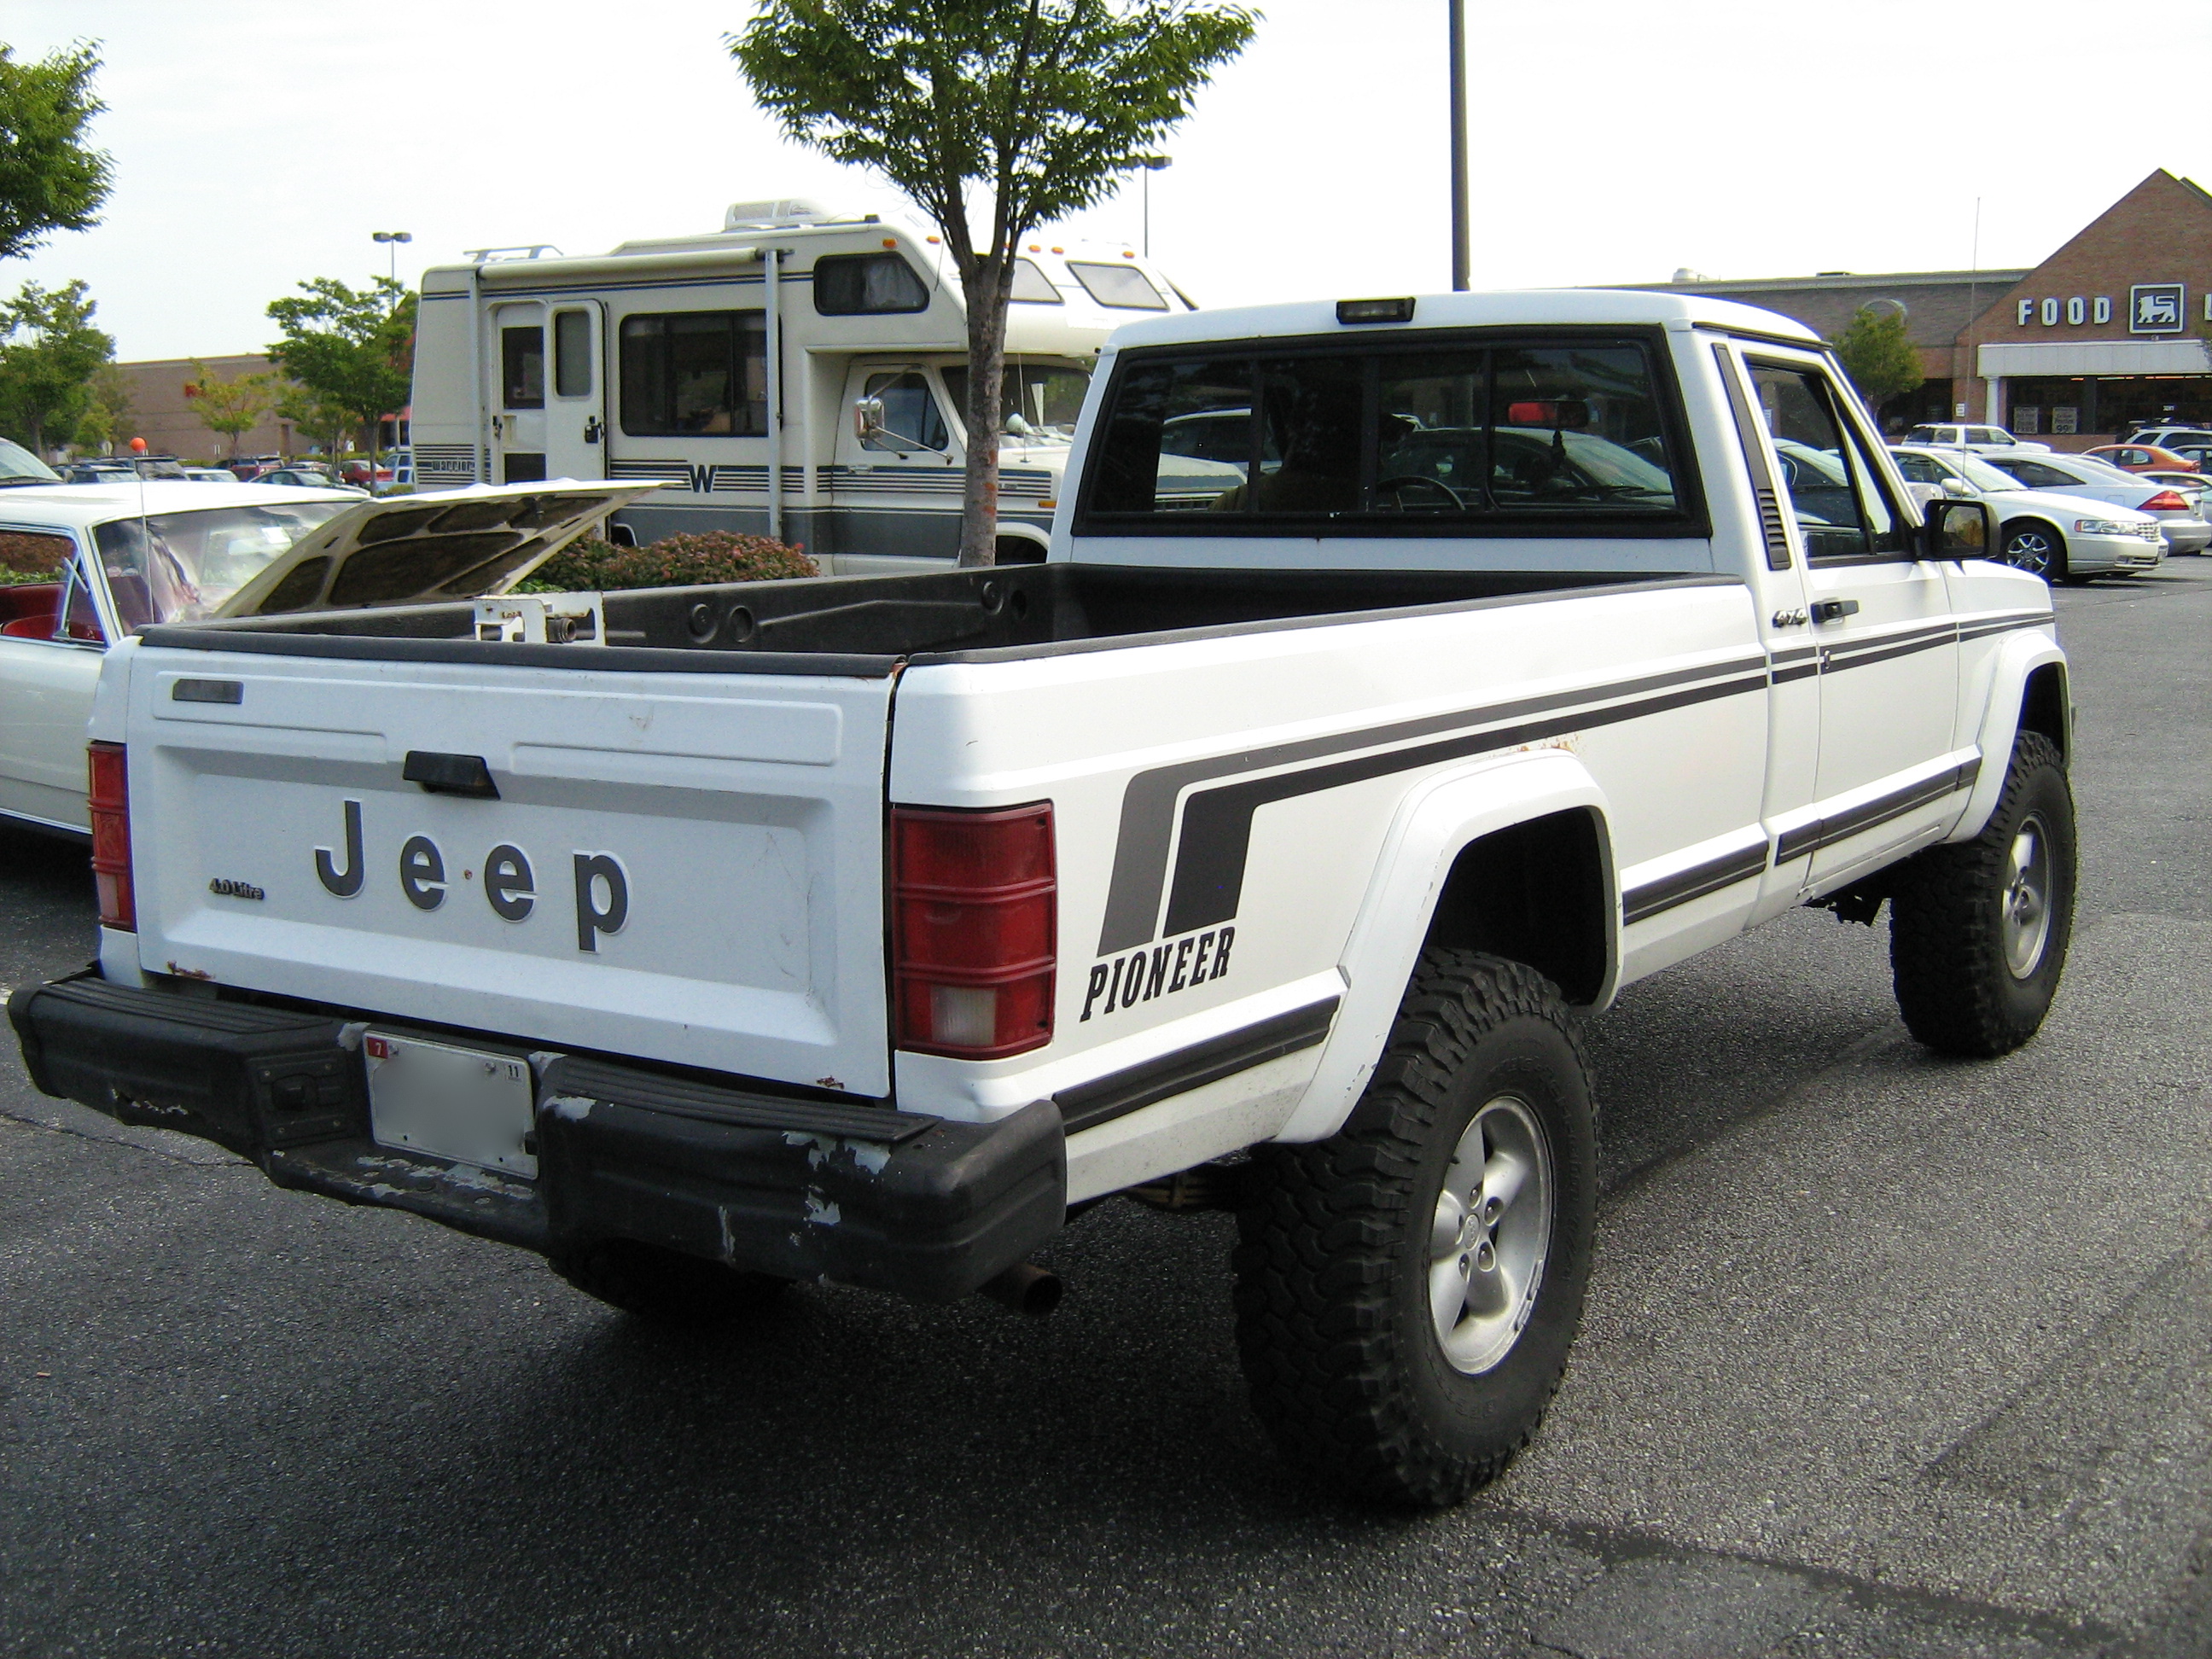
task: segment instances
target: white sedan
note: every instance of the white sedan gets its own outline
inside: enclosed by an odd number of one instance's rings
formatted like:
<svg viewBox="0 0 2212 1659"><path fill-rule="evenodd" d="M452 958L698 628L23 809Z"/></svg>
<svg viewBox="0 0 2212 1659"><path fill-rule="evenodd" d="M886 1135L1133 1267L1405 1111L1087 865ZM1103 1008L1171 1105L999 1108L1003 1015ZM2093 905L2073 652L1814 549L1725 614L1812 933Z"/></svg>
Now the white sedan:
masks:
<svg viewBox="0 0 2212 1659"><path fill-rule="evenodd" d="M2160 520L2170 553L2200 554L2212 540L2212 524L2203 518L2199 491L2184 491L2153 475L2129 472L2093 456L2051 454L2029 456L2009 454L1983 457L1988 465L2031 489L2078 495L2151 514Z"/></svg>
<svg viewBox="0 0 2212 1659"><path fill-rule="evenodd" d="M1987 498L1998 513L2001 523L1999 559L2056 583L2084 581L2100 574L2129 574L2156 568L2166 554L2163 527L2157 516L2130 507L2051 491L2030 490L1984 457L1951 448L1893 447L1891 453L1903 477L1927 497L1947 495Z"/></svg>
<svg viewBox="0 0 2212 1659"><path fill-rule="evenodd" d="M86 728L106 646L143 628L246 615L424 603L502 592L629 497L658 486L558 481L370 500L356 492L157 480L79 487L34 480L0 489L0 818L76 835L88 835ZM0 452L0 484L37 477L17 468Z"/></svg>

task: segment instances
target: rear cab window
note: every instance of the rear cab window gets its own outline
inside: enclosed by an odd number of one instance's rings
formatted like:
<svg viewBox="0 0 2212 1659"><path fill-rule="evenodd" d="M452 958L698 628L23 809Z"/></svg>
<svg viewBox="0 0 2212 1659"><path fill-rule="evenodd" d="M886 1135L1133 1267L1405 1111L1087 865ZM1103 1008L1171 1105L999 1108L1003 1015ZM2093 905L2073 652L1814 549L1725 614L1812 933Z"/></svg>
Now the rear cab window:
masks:
<svg viewBox="0 0 2212 1659"><path fill-rule="evenodd" d="M1635 334L1484 331L1441 336L1269 342L1263 346L1135 349L1121 357L1099 422L1076 514L1076 533L1106 535L1518 536L1572 533L1692 536L1705 533L1670 361L1660 340Z"/></svg>

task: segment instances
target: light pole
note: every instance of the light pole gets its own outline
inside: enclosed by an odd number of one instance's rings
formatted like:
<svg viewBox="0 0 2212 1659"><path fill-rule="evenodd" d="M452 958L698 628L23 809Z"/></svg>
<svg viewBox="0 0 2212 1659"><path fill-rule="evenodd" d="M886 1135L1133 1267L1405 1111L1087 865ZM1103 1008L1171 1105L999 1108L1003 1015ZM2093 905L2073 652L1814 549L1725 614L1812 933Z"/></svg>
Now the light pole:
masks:
<svg viewBox="0 0 2212 1659"><path fill-rule="evenodd" d="M1470 288L1470 235L1468 220L1468 176L1467 140L1464 0L1449 0L1450 178L1452 223L1452 290L1465 291Z"/></svg>
<svg viewBox="0 0 2212 1659"><path fill-rule="evenodd" d="M397 286L396 265L398 247L402 244L412 243L411 232L372 232L373 241L387 246L390 280ZM372 432L367 484L371 495L376 492L377 459L380 449L381 416L378 416ZM392 310L396 313L398 295L392 295Z"/></svg>
<svg viewBox="0 0 2212 1659"><path fill-rule="evenodd" d="M1148 155L1137 157L1137 161L1145 170L1143 182L1143 252L1149 259L1149 183L1152 173L1169 167L1172 163L1172 158L1163 155Z"/></svg>

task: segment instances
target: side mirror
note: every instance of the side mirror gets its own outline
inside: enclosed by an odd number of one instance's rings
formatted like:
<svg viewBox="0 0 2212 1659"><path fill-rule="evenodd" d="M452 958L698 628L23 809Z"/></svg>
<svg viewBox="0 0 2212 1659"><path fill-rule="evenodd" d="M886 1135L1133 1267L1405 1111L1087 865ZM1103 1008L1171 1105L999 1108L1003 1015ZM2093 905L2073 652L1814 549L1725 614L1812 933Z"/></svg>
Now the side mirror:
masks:
<svg viewBox="0 0 2212 1659"><path fill-rule="evenodd" d="M882 399L877 397L862 397L853 404L854 424L856 436L863 441L884 433L884 408Z"/></svg>
<svg viewBox="0 0 2212 1659"><path fill-rule="evenodd" d="M1945 500L1930 504L1923 524L1922 556L1929 559L1957 561L1992 558L1996 544L1995 513L1987 502L1978 500Z"/></svg>
<svg viewBox="0 0 2212 1659"><path fill-rule="evenodd" d="M1957 497L1971 497L1973 494L1972 487L1964 480L1954 476L1948 476L1942 480L1942 488L1947 495Z"/></svg>

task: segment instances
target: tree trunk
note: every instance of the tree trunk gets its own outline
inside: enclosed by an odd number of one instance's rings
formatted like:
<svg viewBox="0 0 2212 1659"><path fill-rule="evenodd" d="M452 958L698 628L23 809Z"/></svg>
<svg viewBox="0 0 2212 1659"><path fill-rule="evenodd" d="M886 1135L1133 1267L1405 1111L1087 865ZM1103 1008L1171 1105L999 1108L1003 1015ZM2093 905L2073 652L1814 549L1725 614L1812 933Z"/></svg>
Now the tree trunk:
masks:
<svg viewBox="0 0 2212 1659"><path fill-rule="evenodd" d="M967 407L963 411L969 439L964 484L962 535L958 562L962 567L989 567L995 563L1001 391L1006 321L1013 254L1011 248L999 258L981 260L971 281L963 277L968 318L969 368Z"/></svg>

